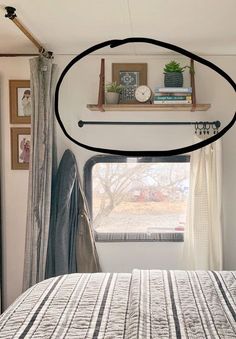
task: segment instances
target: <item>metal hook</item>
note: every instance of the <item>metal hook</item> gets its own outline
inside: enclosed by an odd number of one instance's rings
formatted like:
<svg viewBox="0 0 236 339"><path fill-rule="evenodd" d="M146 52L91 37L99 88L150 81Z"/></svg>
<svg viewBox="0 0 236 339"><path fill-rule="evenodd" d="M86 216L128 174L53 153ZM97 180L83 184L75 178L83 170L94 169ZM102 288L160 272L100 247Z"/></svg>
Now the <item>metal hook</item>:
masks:
<svg viewBox="0 0 236 339"><path fill-rule="evenodd" d="M198 128L200 132L198 133L201 135L202 135L202 131L204 128L204 124L201 120L198 124Z"/></svg>
<svg viewBox="0 0 236 339"><path fill-rule="evenodd" d="M216 121L213 125L212 123L212 128L214 132L213 131L214 135L217 133L218 133L219 125Z"/></svg>
<svg viewBox="0 0 236 339"><path fill-rule="evenodd" d="M206 133L206 123L204 121L203 126L203 132L205 136Z"/></svg>
<svg viewBox="0 0 236 339"><path fill-rule="evenodd" d="M209 132L210 128L210 124L211 123L207 122L205 124L205 129L207 134L211 133Z"/></svg>

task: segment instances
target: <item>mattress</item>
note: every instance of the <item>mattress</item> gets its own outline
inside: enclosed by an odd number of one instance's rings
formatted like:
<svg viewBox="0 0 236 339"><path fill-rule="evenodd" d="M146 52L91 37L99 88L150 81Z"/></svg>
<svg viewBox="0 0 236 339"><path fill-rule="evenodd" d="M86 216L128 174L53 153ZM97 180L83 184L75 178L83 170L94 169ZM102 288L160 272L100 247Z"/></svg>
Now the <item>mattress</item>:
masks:
<svg viewBox="0 0 236 339"><path fill-rule="evenodd" d="M145 339L168 338L227 338L231 339L236 337L236 272L226 271L219 272L205 271L171 271L149 270L134 270L131 274L123 273L68 274L45 280L29 289L16 300L0 317L0 338L115 338L132 339L141 338Z"/></svg>

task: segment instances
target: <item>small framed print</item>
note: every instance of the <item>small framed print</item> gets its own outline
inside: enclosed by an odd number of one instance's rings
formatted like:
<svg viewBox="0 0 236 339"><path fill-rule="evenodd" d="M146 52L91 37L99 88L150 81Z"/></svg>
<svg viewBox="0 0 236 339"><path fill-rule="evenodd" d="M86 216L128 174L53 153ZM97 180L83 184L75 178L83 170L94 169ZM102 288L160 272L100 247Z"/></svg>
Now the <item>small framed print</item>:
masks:
<svg viewBox="0 0 236 339"><path fill-rule="evenodd" d="M31 122L31 96L30 81L28 80L11 80L9 81L10 113L10 123L13 124L30 124Z"/></svg>
<svg viewBox="0 0 236 339"><path fill-rule="evenodd" d="M30 149L31 143L30 128L11 128L11 168L14 170L25 170L29 169Z"/></svg>
<svg viewBox="0 0 236 339"><path fill-rule="evenodd" d="M135 99L135 91L138 86L143 85L147 85L147 63L112 63L112 82L116 82L123 86L122 92L120 96L120 103L138 103Z"/></svg>

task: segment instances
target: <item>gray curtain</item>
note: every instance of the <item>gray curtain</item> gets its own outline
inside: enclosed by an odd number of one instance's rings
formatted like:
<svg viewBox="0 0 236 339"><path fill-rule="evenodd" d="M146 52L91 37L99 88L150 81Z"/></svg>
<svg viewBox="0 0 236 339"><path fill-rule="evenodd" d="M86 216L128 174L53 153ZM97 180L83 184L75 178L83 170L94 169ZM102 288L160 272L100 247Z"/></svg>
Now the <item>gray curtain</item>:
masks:
<svg viewBox="0 0 236 339"><path fill-rule="evenodd" d="M46 259L47 253L48 238L50 219L51 193L51 188L55 162L54 161L54 122L53 99L57 68L50 59L40 56L30 60L31 101L32 105L31 126L31 154L29 174L28 193L27 220L25 246L24 272L23 281L23 290L24 290L45 278Z"/></svg>

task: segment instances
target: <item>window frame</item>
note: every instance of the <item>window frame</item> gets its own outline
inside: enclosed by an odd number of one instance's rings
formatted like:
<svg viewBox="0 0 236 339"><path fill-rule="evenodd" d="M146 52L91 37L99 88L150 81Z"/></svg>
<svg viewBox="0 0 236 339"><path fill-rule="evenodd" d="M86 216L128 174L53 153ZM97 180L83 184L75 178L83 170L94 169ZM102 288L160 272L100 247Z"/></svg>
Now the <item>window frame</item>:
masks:
<svg viewBox="0 0 236 339"><path fill-rule="evenodd" d="M111 155L102 154L93 156L87 160L84 166L84 187L85 193L87 200L91 218L93 221L92 208L92 172L93 166L99 163L125 163L129 162L144 163L161 163L166 162L183 163L190 162L190 155L181 155L161 157L131 157ZM138 233L119 233L99 232L93 228L94 233L96 242L151 242L184 242L184 233L178 232L166 233L157 232L150 235L146 233L136 232ZM136 236L131 237L134 234L136 234Z"/></svg>

